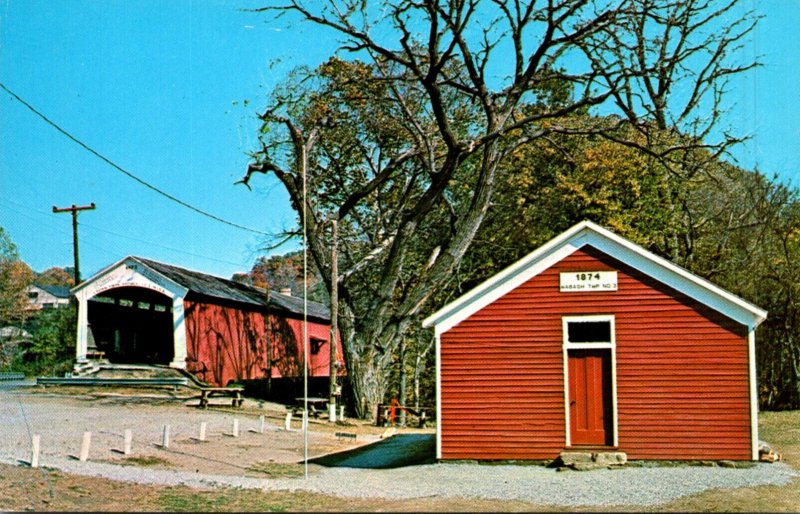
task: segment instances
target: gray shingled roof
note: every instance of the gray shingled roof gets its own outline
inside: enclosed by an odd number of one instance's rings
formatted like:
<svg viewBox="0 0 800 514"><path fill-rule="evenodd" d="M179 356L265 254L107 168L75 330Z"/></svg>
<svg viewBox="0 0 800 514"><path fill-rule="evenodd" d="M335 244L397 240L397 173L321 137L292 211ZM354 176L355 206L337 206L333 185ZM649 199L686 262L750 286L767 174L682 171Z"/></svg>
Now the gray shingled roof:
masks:
<svg viewBox="0 0 800 514"><path fill-rule="evenodd" d="M303 299L263 289L199 272L190 270L144 258L134 256L133 258L154 271L195 293L211 297L259 306L266 306L271 309L299 315L303 314ZM323 304L309 301L307 307L308 317L329 321L330 316L329 308Z"/></svg>
<svg viewBox="0 0 800 514"><path fill-rule="evenodd" d="M46 285L35 283L33 285L49 293L58 298L70 298L70 288L61 286L53 285Z"/></svg>

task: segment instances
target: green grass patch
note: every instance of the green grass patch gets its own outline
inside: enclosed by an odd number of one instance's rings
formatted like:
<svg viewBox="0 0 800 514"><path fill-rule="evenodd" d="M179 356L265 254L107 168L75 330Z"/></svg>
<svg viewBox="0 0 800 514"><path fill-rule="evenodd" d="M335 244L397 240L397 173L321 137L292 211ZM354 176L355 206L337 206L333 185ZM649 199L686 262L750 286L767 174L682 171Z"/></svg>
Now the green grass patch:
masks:
<svg viewBox="0 0 800 514"><path fill-rule="evenodd" d="M293 464L266 462L261 461L248 466L247 470L271 478L293 478L302 476L304 472L302 466L295 464Z"/></svg>
<svg viewBox="0 0 800 514"><path fill-rule="evenodd" d="M163 466L171 464L169 461L163 458L156 456L135 456L131 457L127 457L123 463L133 465L140 466Z"/></svg>
<svg viewBox="0 0 800 514"><path fill-rule="evenodd" d="M178 512L210 512L233 511L268 512L280 512L292 510L296 510L302 502L291 501L295 498L285 493L277 493L277 497L253 490L228 489L212 491L198 491L185 487L169 488L159 495L157 502L163 511Z"/></svg>

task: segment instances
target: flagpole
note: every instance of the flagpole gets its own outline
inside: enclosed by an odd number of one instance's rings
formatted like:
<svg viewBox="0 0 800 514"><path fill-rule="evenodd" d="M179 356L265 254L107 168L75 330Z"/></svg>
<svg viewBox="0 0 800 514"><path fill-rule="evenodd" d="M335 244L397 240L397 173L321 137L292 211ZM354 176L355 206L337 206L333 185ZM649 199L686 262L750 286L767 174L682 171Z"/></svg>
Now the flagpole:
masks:
<svg viewBox="0 0 800 514"><path fill-rule="evenodd" d="M303 354L304 408L303 429L304 427L304 477L308 480L308 426L309 422L308 407L308 360L309 356L308 343L307 314L307 227L306 219L307 213L307 179L306 175L307 165L307 160L304 155L302 168L303 174L303 214L302 218L303 228L303 328L302 332L303 342Z"/></svg>

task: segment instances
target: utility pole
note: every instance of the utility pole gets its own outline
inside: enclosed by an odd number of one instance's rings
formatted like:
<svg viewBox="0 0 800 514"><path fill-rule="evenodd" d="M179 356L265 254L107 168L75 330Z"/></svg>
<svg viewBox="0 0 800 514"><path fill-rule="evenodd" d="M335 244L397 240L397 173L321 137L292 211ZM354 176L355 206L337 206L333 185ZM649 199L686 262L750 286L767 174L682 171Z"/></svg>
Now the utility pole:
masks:
<svg viewBox="0 0 800 514"><path fill-rule="evenodd" d="M337 365L338 357L337 353L338 323L338 268L337 245L338 232L336 217L331 220L332 226L331 284L331 292L330 296L331 304L331 315L330 320L331 324L330 333L329 382L329 419L332 423L336 421L337 385Z"/></svg>
<svg viewBox="0 0 800 514"><path fill-rule="evenodd" d="M79 260L78 231L78 225L77 216L79 211L95 209L95 204L93 203L87 206L77 206L73 204L71 207L60 208L53 206L52 210L54 213L71 212L72 216L73 236L74 269L74 275L75 285L78 285L81 281L80 275Z"/></svg>

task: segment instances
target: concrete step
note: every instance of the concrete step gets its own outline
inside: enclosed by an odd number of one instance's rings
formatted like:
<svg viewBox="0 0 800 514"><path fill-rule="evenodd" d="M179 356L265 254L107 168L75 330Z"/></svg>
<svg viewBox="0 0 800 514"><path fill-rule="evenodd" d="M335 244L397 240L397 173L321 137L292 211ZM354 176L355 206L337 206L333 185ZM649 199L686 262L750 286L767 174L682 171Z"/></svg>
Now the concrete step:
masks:
<svg viewBox="0 0 800 514"><path fill-rule="evenodd" d="M624 466L627 462L627 456L625 452L614 450L604 450L598 449L576 450L571 449L569 450L563 450L559 455L557 466L583 471L594 469L599 469Z"/></svg>
<svg viewBox="0 0 800 514"><path fill-rule="evenodd" d="M95 374L100 369L99 364L93 361L89 361L82 363L76 363L73 368L72 376L85 376Z"/></svg>

